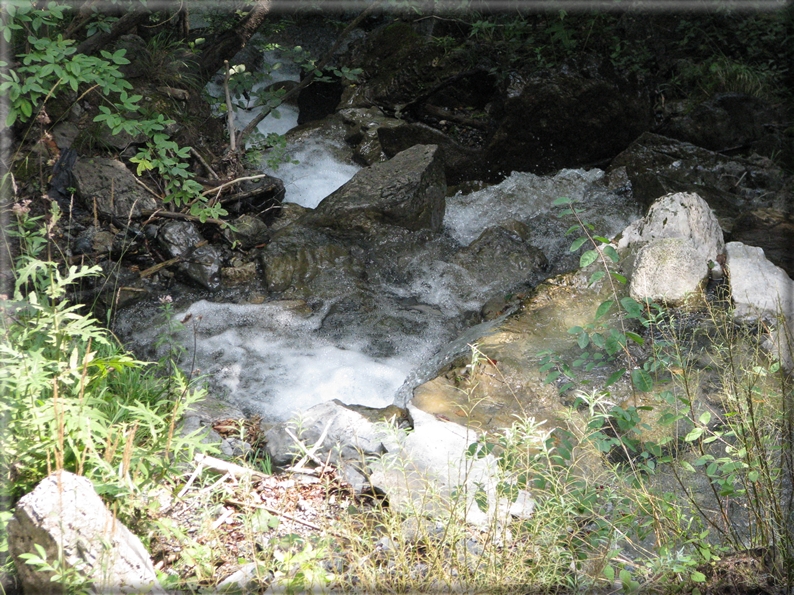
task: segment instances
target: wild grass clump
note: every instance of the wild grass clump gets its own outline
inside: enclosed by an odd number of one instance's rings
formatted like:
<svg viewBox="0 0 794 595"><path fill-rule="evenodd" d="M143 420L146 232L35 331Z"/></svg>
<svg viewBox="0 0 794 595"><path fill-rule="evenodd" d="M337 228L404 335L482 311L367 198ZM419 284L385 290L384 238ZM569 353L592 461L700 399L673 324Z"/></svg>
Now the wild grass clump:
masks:
<svg viewBox="0 0 794 595"><path fill-rule="evenodd" d="M7 511L42 479L54 471L65 470L90 478L98 492L116 503L119 516L127 518L134 513L125 498L155 485L181 464L192 459L194 452L208 450L196 435L184 435L177 431L176 422L190 405L203 397L203 391L192 386L186 376L176 369L164 376L161 368L136 361L98 321L67 300L68 291L77 282L100 273L100 267L63 266L40 258L47 244L46 231L28 219L24 211L19 209L16 235L22 250L14 265L15 283L13 296L5 296L0 304L0 425L0 495L5 510L0 518L0 551L5 551L5 526L10 516Z"/></svg>

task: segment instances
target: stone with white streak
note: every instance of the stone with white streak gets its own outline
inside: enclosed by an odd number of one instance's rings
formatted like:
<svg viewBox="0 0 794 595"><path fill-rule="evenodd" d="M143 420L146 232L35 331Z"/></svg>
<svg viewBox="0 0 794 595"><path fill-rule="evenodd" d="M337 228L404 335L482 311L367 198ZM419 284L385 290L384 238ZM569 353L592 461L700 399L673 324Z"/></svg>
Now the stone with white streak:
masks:
<svg viewBox="0 0 794 595"><path fill-rule="evenodd" d="M45 549L47 562L53 563L59 559L59 548L62 548L62 563L90 582L89 593L115 594L136 593L165 594L158 581L150 558L141 541L124 526L106 507L95 491L90 480L62 470L49 476L18 502L15 513L8 525L9 548L26 594L64 593L64 585L51 581L51 573L37 570L35 566L27 565L20 556L26 553L38 554L34 546L39 545Z"/></svg>

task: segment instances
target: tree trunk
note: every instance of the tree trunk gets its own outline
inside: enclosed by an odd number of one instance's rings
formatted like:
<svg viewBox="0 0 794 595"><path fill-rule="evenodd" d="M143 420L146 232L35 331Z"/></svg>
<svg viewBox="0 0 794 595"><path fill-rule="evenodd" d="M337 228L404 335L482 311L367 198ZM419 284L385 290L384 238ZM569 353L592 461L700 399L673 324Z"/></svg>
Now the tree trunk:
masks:
<svg viewBox="0 0 794 595"><path fill-rule="evenodd" d="M115 22L110 31L103 33L98 33L88 38L77 46L77 53L86 54L92 54L108 45L147 19L151 13L149 9L145 8L142 4L136 4L135 8L132 9Z"/></svg>
<svg viewBox="0 0 794 595"><path fill-rule="evenodd" d="M258 0L246 17L245 17L230 30L222 34L203 50L198 60L199 66L199 78L202 85L207 83L219 69L223 66L224 60L230 60L237 52L243 48L260 26L270 11L270 0Z"/></svg>

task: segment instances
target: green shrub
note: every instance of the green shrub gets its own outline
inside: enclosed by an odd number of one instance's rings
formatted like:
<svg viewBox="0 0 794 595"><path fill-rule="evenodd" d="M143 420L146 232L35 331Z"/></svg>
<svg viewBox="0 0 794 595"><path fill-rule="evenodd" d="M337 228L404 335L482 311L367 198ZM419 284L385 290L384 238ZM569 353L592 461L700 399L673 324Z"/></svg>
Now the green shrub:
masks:
<svg viewBox="0 0 794 595"><path fill-rule="evenodd" d="M63 267L38 258L45 242L43 230L31 230L31 222L22 214L16 235L21 237L21 246L34 249L16 259L14 296L0 303L0 421L4 430L0 434L0 496L6 504L12 504L52 471L65 469L90 478L99 493L114 497L136 492L151 486L181 463L191 460L196 450L210 451L197 434L181 435L174 425L189 405L203 397L203 391L190 386L186 377L176 369L167 377L162 372L163 368L136 361L99 322L66 299L68 288L80 280L100 273L99 267ZM0 537L8 520L1 516Z"/></svg>

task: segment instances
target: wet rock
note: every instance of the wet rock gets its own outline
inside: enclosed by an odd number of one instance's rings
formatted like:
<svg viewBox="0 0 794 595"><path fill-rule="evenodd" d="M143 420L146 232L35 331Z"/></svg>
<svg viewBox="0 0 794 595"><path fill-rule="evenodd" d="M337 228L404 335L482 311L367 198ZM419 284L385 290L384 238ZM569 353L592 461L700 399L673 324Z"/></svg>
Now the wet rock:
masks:
<svg viewBox="0 0 794 595"><path fill-rule="evenodd" d="M363 457L381 454L385 451L384 442L389 440L384 432L363 416L349 408L338 400L333 400L313 407L302 413L299 424L294 421L281 422L266 432L267 445L266 450L274 465L283 467L300 458L303 454L298 446L285 430L289 429L308 448L313 447L324 433L323 440L315 453L319 459L325 460L330 452L332 461L362 461Z"/></svg>
<svg viewBox="0 0 794 595"><path fill-rule="evenodd" d="M297 99L297 104L299 109L299 113L297 123L300 125L309 122L321 119L335 112L336 108L340 102L343 90L342 83L337 79L329 81L315 81L310 85L302 89Z"/></svg>
<svg viewBox="0 0 794 595"><path fill-rule="evenodd" d="M451 259L452 263L462 267L472 278L473 282L482 286L494 285L500 289L516 289L522 286L536 285L548 263L543 253L537 248L525 242L521 238L501 226L489 228L482 233L479 238L460 251Z"/></svg>
<svg viewBox="0 0 794 595"><path fill-rule="evenodd" d="M652 241L646 244L639 250L631 277L630 288L631 297L641 302L647 299L664 302L670 305L681 305L689 298L699 294L708 275L708 270L703 253L698 250L690 240L679 238L666 238Z"/></svg>
<svg viewBox="0 0 794 595"><path fill-rule="evenodd" d="M214 246L208 244L200 245L203 239L193 223L181 221L169 221L161 226L157 232L157 241L168 254L170 258L181 257L177 267L181 274L200 286L210 289L215 289L219 286L221 261L218 251Z"/></svg>
<svg viewBox="0 0 794 595"><path fill-rule="evenodd" d="M682 193L664 195L654 202L644 217L632 223L622 232L618 245L619 249L630 247L636 249L650 242L667 238L678 238L688 240L694 249L700 256L704 264L709 260L716 260L724 251L724 239L718 220L709 206L697 193Z"/></svg>
<svg viewBox="0 0 794 595"><path fill-rule="evenodd" d="M385 163L379 163L360 171L348 182L321 202L316 209L305 218L306 222L315 226L328 227L344 232L358 229L367 231L372 229L373 224L382 223L404 227L410 230L416 230L424 228L439 231L444 217L446 184L442 165L436 145L418 145L400 153Z"/></svg>
<svg viewBox="0 0 794 595"><path fill-rule="evenodd" d="M771 207L784 208L791 200L786 194L782 172L769 164L757 164L750 160L737 157L731 158L697 147L691 144L646 132L613 160L607 171L608 175L618 168L624 167L632 188L634 198L648 207L659 197L671 193L681 192L696 193L704 199L715 213L723 230L728 233L733 230L736 218L742 213L752 209Z"/></svg>
<svg viewBox="0 0 794 595"><path fill-rule="evenodd" d="M104 158L77 159L73 169L78 195L86 209L91 212L95 204L99 215L108 219L114 218L125 223L131 218L141 217L142 211L155 209L158 205L154 198L137 184L134 176L120 161Z"/></svg>
<svg viewBox="0 0 794 595"><path fill-rule="evenodd" d="M223 204L228 212L237 215L251 215L260 219L266 224L270 224L281 215L283 199L285 195L283 180L270 176L261 179L247 180L240 183L236 194L239 198L235 200L228 200Z"/></svg>
<svg viewBox="0 0 794 595"><path fill-rule="evenodd" d="M390 157L417 144L432 144L438 146L446 177L449 184L458 184L464 181L479 179L484 173L483 155L481 151L464 146L460 144L441 131L422 123L403 123L398 126L378 128L378 140L385 154Z"/></svg>
<svg viewBox="0 0 794 595"><path fill-rule="evenodd" d="M290 288L297 295L308 289L308 284L316 280L318 284L327 281L330 289L334 287L341 289L339 283L347 283L361 276L361 271L357 262L351 255L349 248L322 231L300 224L287 227L274 236L272 241L263 249L260 258L269 292L282 292Z"/></svg>
<svg viewBox="0 0 794 595"><path fill-rule="evenodd" d="M240 285L248 283L257 278L257 272L256 263L250 262L238 266L226 267L221 268L221 276L225 284L230 285Z"/></svg>
<svg viewBox="0 0 794 595"><path fill-rule="evenodd" d="M224 237L231 243L237 243L241 249L247 250L259 244L267 243L269 236L269 232L267 226L262 220L255 216L246 214L239 217L229 222L230 226L223 230Z"/></svg>
<svg viewBox="0 0 794 595"><path fill-rule="evenodd" d="M269 228L272 234L273 233L285 228L294 223L312 210L295 203L284 203L279 214L276 219L269 223Z"/></svg>
<svg viewBox="0 0 794 595"><path fill-rule="evenodd" d="M690 143L712 151L722 151L739 148L746 148L767 135L767 128L781 120L781 115L767 102L761 98L739 93L720 93L683 114L674 116L657 130L659 134Z"/></svg>
<svg viewBox="0 0 794 595"><path fill-rule="evenodd" d="M159 584L149 555L140 540L134 535L109 511L96 493L90 480L62 470L48 477L17 503L16 510L8 525L9 550L14 559L25 593L55 593L63 591L63 585L51 581L52 573L38 571L19 557L24 553L38 554L33 545L44 546L48 562L58 561L60 555L65 569L74 569L79 576L91 581L93 590L102 593L166 593Z"/></svg>
<svg viewBox="0 0 794 595"><path fill-rule="evenodd" d="M585 65L579 68L561 68L542 76L522 77L518 75L510 82L501 107L492 114L499 124L484 150L489 179L500 179L514 170L543 174L562 168L598 163L610 159L625 149L654 122L649 94L626 84L605 66Z"/></svg>
<svg viewBox="0 0 794 595"><path fill-rule="evenodd" d="M363 165L368 166L388 159L399 151L387 155L382 148L379 136L381 129L388 129L403 124L400 120L386 116L376 107L368 108L347 108L338 112L342 118L346 128L345 142L354 147L354 159ZM414 144L429 144L427 143L411 143L410 147Z"/></svg>

